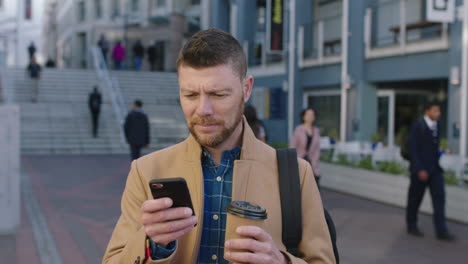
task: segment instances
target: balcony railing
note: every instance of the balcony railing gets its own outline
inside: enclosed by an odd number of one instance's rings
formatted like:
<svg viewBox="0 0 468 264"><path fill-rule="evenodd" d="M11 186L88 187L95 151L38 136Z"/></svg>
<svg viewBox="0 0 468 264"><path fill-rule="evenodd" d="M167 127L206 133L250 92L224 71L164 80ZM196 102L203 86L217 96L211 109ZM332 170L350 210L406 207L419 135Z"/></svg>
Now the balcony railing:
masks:
<svg viewBox="0 0 468 264"><path fill-rule="evenodd" d="M298 38L299 48L298 50L299 54L299 66L304 67L332 63L338 63L341 59L341 50L342 14L337 14L339 15L332 16L315 21L314 24L304 25L299 28Z"/></svg>
<svg viewBox="0 0 468 264"><path fill-rule="evenodd" d="M387 56L391 56L408 53L423 52L444 49L448 49L448 27L446 23L439 23L426 20L423 15L422 0L387 0L378 2L366 8L365 21L365 35L364 39L367 58Z"/></svg>

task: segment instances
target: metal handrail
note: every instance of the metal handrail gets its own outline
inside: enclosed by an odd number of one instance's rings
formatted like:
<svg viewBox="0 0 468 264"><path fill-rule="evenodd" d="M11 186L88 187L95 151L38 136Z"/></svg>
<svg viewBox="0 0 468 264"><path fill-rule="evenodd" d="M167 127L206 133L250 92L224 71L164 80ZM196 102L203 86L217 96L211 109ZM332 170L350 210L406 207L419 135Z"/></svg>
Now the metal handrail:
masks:
<svg viewBox="0 0 468 264"><path fill-rule="evenodd" d="M116 78L111 78L106 62L102 53L99 47L93 46L91 49L95 69L98 77L103 85L104 89L110 98L114 113L118 124L120 135L121 144L125 144L124 127L123 129L124 122L127 112L127 108L124 100L122 94L119 84Z"/></svg>
<svg viewBox="0 0 468 264"><path fill-rule="evenodd" d="M3 94L3 98L6 104L13 104L15 101L15 97L11 78L9 78L9 74L7 73L5 68L0 68L0 85L2 88L1 90Z"/></svg>

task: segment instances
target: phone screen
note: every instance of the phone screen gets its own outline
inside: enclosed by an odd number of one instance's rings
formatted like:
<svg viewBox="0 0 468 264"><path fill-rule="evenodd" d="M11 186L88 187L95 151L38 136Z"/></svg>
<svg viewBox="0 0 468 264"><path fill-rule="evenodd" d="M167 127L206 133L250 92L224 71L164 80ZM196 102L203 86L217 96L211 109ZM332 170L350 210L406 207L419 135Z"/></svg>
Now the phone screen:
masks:
<svg viewBox="0 0 468 264"><path fill-rule="evenodd" d="M172 207L187 207L192 209L193 215L195 215L191 198L186 182L184 178L167 178L165 179L155 179L150 181L149 185L154 199L164 198L167 197L172 199L173 203Z"/></svg>

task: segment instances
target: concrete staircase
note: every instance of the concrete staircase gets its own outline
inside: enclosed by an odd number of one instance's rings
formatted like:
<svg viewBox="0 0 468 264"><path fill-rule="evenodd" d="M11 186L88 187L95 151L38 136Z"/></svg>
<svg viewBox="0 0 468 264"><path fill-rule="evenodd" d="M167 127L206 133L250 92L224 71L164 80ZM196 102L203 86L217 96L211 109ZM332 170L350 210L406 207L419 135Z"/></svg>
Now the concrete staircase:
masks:
<svg viewBox="0 0 468 264"><path fill-rule="evenodd" d="M31 103L31 91L32 83L24 69L8 69L7 73L13 84L15 100L21 107L21 148L23 153L128 153L128 146L121 143L118 124L108 95L103 90L103 103L99 123L99 138L93 138L91 134L91 117L87 105L88 95L94 85L100 85L95 72L91 70L70 70L44 69L39 86L39 97L37 103ZM179 142L186 137L187 132L182 113L178 104L178 86L175 73L121 72L111 73L120 83L124 99L130 109L132 102L136 97L144 101L143 110L148 114L151 124L151 146L143 152L149 152Z"/></svg>

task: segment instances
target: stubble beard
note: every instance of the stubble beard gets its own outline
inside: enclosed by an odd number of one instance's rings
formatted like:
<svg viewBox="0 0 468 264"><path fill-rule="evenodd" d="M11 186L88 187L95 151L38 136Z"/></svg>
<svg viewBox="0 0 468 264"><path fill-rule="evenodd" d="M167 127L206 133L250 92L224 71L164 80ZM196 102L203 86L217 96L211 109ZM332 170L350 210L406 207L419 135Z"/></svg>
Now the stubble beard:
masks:
<svg viewBox="0 0 468 264"><path fill-rule="evenodd" d="M225 120L213 118L214 117L195 117L187 124L189 130L191 134L195 139L201 146L206 147L214 148L218 146L224 142L232 135L234 131L242 120L244 109L244 104L241 99L239 106L239 110L236 114L234 121L230 127L226 127ZM203 136L198 134L195 130L195 124L204 125L220 125L222 128L222 130L216 134L212 136Z"/></svg>

